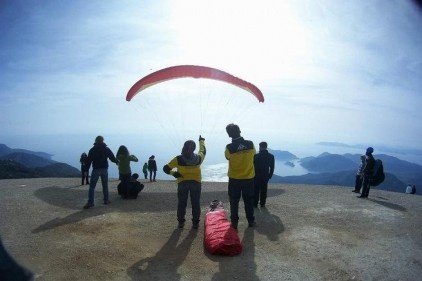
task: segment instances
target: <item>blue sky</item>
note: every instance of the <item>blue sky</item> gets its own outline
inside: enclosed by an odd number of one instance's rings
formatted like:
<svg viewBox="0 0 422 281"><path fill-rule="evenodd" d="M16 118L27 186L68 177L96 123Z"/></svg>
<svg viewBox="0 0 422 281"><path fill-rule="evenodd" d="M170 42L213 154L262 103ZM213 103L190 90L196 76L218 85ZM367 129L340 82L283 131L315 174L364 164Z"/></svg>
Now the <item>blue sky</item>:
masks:
<svg viewBox="0 0 422 281"><path fill-rule="evenodd" d="M145 158L151 154L173 155L178 153L184 140L203 133L210 145L216 145L211 154L218 155L214 162L221 162L225 143L229 141L224 129L227 122L239 123L244 137L259 142L266 139L273 149L290 150L299 155L308 151L305 145L320 142L335 142L355 146L375 146L375 154L394 149L406 159L406 152L421 157L422 59L422 11L411 1L358 0L354 1L158 1L34 1L2 0L0 4L0 29L2 40L0 47L0 125L2 129L0 142L12 147L40 150L54 154L78 154L90 148L96 135L102 135L115 152L120 144L126 144L132 152ZM154 87L137 96L130 102L125 101L127 91L139 78L162 68L181 64L195 64L219 68L253 83L261 89L266 100L261 104L240 90L214 82L176 81ZM203 95L199 102L194 96L199 92ZM414 162L422 163L422 159L411 158ZM217 105L217 95L224 106Z"/></svg>

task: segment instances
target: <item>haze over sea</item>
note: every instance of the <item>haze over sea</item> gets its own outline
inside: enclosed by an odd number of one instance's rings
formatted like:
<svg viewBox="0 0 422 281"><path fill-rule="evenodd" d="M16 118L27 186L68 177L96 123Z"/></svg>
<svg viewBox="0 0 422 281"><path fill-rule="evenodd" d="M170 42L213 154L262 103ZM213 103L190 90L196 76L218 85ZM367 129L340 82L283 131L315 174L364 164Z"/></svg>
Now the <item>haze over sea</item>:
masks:
<svg viewBox="0 0 422 281"><path fill-rule="evenodd" d="M87 152L91 148L96 134L91 135L38 135L29 137L23 136L13 136L1 137L0 142L10 147L52 154L52 160L65 163L79 169L79 158L82 152ZM139 163L131 162L132 172L141 173L142 165L151 155L155 155L158 167L157 179L173 179L162 172L162 166L179 154L183 143L176 143L161 136L154 141L149 137L138 135L129 135L125 136L115 135L105 135L105 142L115 154L120 145L126 145L131 153L138 157ZM268 144L270 149L275 150L287 151L301 158L312 156L317 156L324 152L335 154L363 154L367 145L363 144L338 144L326 142L322 143L291 142L280 140L274 140ZM224 156L225 145L230 141L229 137L218 137L220 138L207 137L206 141L207 151L206 159L202 167L204 181L227 181L227 162ZM369 144L375 148L374 155L381 154L387 154L406 161L422 165L422 151L403 148L384 147L381 145ZM275 174L280 176L303 175L309 172L301 166L298 159L293 161L294 167L286 165L284 161L276 161ZM118 178L118 171L116 166L110 162L109 174L110 178ZM257 149L258 143L265 139L252 139Z"/></svg>

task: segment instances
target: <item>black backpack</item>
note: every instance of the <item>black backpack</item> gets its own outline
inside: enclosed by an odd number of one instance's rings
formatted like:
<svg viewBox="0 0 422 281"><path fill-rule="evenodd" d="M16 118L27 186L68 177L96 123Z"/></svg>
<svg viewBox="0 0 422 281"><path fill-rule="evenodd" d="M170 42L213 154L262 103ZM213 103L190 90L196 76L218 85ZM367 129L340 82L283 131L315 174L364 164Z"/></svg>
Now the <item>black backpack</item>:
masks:
<svg viewBox="0 0 422 281"><path fill-rule="evenodd" d="M375 163L372 176L371 177L369 180L370 186L377 186L383 182L385 178L385 177L382 160L378 159L374 161L376 162Z"/></svg>

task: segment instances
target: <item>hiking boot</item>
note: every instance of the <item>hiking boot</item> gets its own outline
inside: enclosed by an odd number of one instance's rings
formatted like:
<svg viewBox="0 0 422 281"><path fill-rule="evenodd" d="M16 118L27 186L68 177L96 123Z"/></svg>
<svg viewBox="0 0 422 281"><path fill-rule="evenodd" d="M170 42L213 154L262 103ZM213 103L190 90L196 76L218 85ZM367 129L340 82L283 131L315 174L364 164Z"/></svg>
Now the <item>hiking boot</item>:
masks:
<svg viewBox="0 0 422 281"><path fill-rule="evenodd" d="M111 204L111 201L109 200L104 200L104 204L106 205Z"/></svg>
<svg viewBox="0 0 422 281"><path fill-rule="evenodd" d="M199 228L199 224L193 224L192 227L194 229L198 229Z"/></svg>
<svg viewBox="0 0 422 281"><path fill-rule="evenodd" d="M183 222L179 222L178 224L178 228L184 228L184 223Z"/></svg>
<svg viewBox="0 0 422 281"><path fill-rule="evenodd" d="M90 202L86 203L87 204L83 206L85 207L82 208L87 209L94 207L94 204L92 203L88 203Z"/></svg>
<svg viewBox="0 0 422 281"><path fill-rule="evenodd" d="M252 221L248 222L248 227L254 227L256 225L255 221Z"/></svg>

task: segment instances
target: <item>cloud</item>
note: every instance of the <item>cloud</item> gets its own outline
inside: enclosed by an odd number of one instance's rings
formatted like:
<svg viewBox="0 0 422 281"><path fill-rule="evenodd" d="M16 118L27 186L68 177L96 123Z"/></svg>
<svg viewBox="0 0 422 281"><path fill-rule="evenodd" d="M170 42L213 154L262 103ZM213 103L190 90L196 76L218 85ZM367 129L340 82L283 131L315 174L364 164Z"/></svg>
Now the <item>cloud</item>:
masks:
<svg viewBox="0 0 422 281"><path fill-rule="evenodd" d="M145 3L110 1L33 2L21 1L6 1L0 12L0 29L3 35L0 50L0 109L2 113L0 124L8 134L30 134L78 132L89 134L93 132L124 132L132 130L151 133L159 127L154 115L165 116L164 124L172 122L179 131L188 128L185 121L180 121L173 109L187 112L185 94L192 90L188 84L178 84L178 90L168 90L176 99L165 107L147 108L135 108L125 101L126 92L139 78L153 71L175 64L202 64L220 68L252 82L263 90L266 100L264 104L255 105L242 112L237 111L237 106L225 107L210 103L201 111L223 117L217 124L222 128L227 121L240 122L247 134L280 142L286 139L316 141L324 139L345 143L379 142L387 147L418 147L422 134L420 122L421 117L422 59L419 51L422 47L421 12L409 1L351 1L347 2L319 1L263 1L259 2L241 1L180 1L176 2L160 1ZM223 94L230 90L219 88Z"/></svg>

